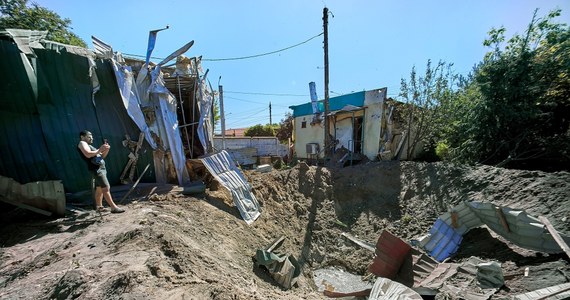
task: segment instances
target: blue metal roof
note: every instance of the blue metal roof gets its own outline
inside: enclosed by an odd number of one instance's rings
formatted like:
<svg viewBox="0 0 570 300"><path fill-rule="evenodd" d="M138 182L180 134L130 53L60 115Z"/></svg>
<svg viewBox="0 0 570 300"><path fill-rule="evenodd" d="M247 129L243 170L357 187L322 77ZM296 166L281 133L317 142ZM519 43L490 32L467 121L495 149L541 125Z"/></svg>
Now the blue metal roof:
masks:
<svg viewBox="0 0 570 300"><path fill-rule="evenodd" d="M329 111L336 111L342 109L346 105L352 105L360 107L364 106L365 92L363 91L330 98L329 101ZM293 110L293 117L308 115L312 115L313 113L311 101L304 104L293 106L288 107ZM320 100L318 103L319 110L324 113L324 100Z"/></svg>

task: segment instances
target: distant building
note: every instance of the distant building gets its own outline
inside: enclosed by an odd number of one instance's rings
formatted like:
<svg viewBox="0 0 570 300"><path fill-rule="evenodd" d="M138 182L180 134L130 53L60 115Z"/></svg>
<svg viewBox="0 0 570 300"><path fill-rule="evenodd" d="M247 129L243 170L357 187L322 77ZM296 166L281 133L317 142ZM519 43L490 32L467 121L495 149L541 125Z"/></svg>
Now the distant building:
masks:
<svg viewBox="0 0 570 300"><path fill-rule="evenodd" d="M249 128L236 128L234 129L226 129L225 134L225 136L232 137L244 137L245 135L245 131Z"/></svg>

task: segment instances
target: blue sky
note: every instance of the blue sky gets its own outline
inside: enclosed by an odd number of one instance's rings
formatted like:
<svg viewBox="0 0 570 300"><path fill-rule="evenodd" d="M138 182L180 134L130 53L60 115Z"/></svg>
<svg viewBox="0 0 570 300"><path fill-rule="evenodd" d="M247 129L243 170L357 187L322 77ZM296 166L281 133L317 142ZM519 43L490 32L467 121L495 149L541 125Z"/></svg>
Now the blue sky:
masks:
<svg viewBox="0 0 570 300"><path fill-rule="evenodd" d="M329 7L329 54L330 76L329 88L331 97L352 92L387 87L389 96L396 97L399 91L401 77L407 78L414 65L420 72L424 70L427 60L452 62L457 73L467 74L488 50L481 44L492 27L506 26L507 36L523 32L530 21L535 8L539 8L539 15L544 15L554 8L562 8L562 14L558 22L570 23L570 0L544 0L540 1L520 0L437 1L403 0L398 1L296 0L189 1L179 0L148 1L143 0L96 1L34 0L38 4L72 20L73 29L92 49L91 34L112 45L115 50L126 54L145 55L149 30L163 28L168 24L171 28L159 33L153 56L163 58L189 41L194 40L194 45L185 55L204 57L203 67L210 70L208 77L213 87L217 87L219 76L223 85L227 129L269 123L269 101L272 105L272 121L278 123L289 110L288 106L309 102L309 81L315 81L319 99L324 98L324 65L322 36L287 51L251 59L228 61L207 61L207 59L240 57L270 52L303 42L323 31L322 14L324 6Z"/></svg>

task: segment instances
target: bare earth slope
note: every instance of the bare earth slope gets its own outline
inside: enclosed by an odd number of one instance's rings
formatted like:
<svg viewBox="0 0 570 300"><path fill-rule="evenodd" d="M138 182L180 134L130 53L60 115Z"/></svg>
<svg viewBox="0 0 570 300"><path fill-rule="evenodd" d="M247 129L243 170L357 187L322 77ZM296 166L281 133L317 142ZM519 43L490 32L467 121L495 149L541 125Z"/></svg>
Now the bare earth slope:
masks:
<svg viewBox="0 0 570 300"><path fill-rule="evenodd" d="M471 167L437 163L391 162L377 162L340 169L331 169L301 165L292 169L265 173L246 172L263 210L260 218L250 226L243 223L226 190L209 190L206 195L195 198L171 192L144 198L144 191L139 191L142 198L133 200L124 214L99 216L92 212L55 220L40 218L34 214L16 210L3 213L0 234L0 299L316 299L323 299L311 279L312 270L325 266L339 266L357 274L365 274L373 253L356 246L340 235L346 231L373 244L384 227L407 241L426 233L439 214L461 201L468 200L486 201L523 209L534 215L545 215L559 231L570 234L570 173L549 173L499 169L485 166ZM496 239L484 228L467 234L454 260L459 261L473 256L502 262L505 272L515 272L531 267L530 277L509 279L497 297L519 293L570 281L569 259L563 255L546 255L518 248ZM297 257L304 271L297 288L283 290L264 272L254 266L252 259L256 249L264 248L282 234L287 238L279 250Z"/></svg>

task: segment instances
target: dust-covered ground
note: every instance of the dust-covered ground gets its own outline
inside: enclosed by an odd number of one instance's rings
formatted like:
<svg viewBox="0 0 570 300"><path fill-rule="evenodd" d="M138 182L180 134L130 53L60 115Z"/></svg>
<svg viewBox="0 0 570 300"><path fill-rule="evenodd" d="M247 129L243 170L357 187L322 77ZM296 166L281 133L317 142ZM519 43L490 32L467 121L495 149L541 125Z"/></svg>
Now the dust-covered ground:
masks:
<svg viewBox="0 0 570 300"><path fill-rule="evenodd" d="M269 173L245 172L262 207L262 213L258 220L249 226L242 220L227 191L212 182L206 194L193 197L182 195L180 189L161 187L149 196L150 186L139 188L126 206L127 213L98 215L91 210L70 212L68 217L54 220L3 205L0 233L0 299L324 299L312 279L312 271L321 267L334 266L364 276L374 253L356 246L340 234L347 232L366 242L375 243L383 228L408 241L427 233L436 218L449 207L465 200L486 201L525 210L534 216L545 215L561 233L570 234L570 172L549 173L500 169L486 166L471 167L437 163L395 162L374 162L340 169L300 165L287 170L275 170ZM501 262L505 274L518 274L529 266L529 276L509 276L504 286L493 298L499 298L570 281L570 259L564 255L548 255L519 248L497 238L485 228L469 231L452 261L460 262L472 256ZM254 265L252 257L257 249L265 248L281 235L287 237L278 252L295 255L304 270L297 286L289 290L281 289L265 272Z"/></svg>

